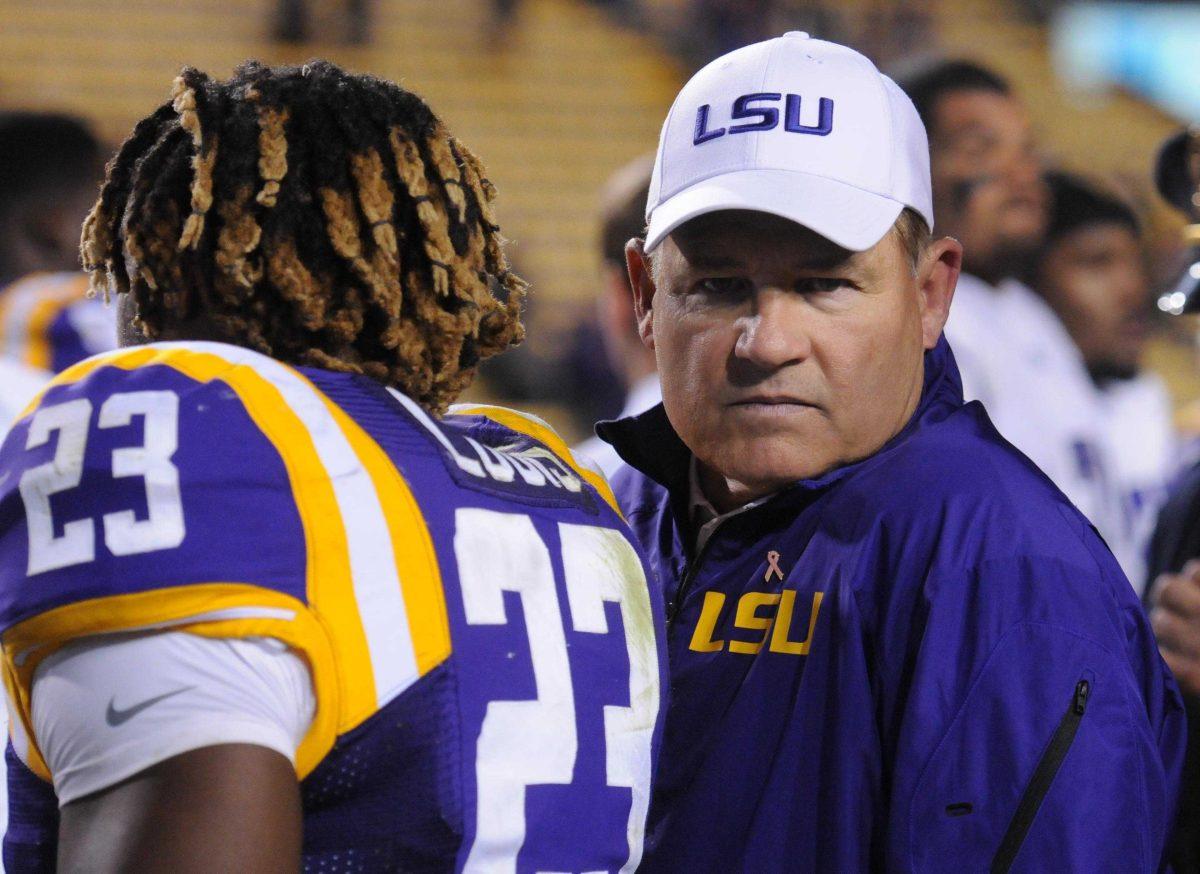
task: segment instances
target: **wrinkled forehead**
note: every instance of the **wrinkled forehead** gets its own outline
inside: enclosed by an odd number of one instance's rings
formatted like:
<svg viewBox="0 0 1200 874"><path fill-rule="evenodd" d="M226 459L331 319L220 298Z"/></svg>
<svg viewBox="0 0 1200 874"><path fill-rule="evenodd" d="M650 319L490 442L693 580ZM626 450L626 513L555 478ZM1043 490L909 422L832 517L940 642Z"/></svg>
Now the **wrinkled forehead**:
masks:
<svg viewBox="0 0 1200 874"><path fill-rule="evenodd" d="M749 267L760 264L777 264L800 268L827 267L849 263L865 253L851 252L798 223L768 213L744 210L725 210L701 215L685 223L671 233L662 250L663 261L673 262L680 267L697 267L721 265Z"/></svg>

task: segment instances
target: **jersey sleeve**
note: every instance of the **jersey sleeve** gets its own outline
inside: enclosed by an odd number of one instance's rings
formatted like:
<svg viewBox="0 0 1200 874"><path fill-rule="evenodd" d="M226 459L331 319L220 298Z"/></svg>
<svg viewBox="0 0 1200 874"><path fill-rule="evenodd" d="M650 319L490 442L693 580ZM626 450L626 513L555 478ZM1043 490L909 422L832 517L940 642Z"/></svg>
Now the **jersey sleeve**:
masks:
<svg viewBox="0 0 1200 874"><path fill-rule="evenodd" d="M50 368L53 372L60 372L89 357L114 350L117 346L117 330L115 305L106 304L102 299L84 297L65 307L51 323L48 332L48 341L51 355Z"/></svg>
<svg viewBox="0 0 1200 874"><path fill-rule="evenodd" d="M82 272L39 273L22 277L5 288L0 296L0 349L6 357L21 361L28 366L57 373L92 355L110 351L116 347L116 310L99 299L88 298L88 277Z"/></svg>
<svg viewBox="0 0 1200 874"><path fill-rule="evenodd" d="M560 435L543 419L531 414L496 405L456 404L449 409L451 414L467 416L481 416L541 443L587 483L591 485L602 500L620 516L624 518L605 473L595 462L584 454L573 452Z"/></svg>
<svg viewBox="0 0 1200 874"><path fill-rule="evenodd" d="M90 359L62 373L14 426L0 451L0 616L10 703L30 736L30 688L37 665L65 643L91 635L168 627L214 637L271 636L302 654L312 668L321 706L300 761L301 771L313 767L335 735L339 689L328 621L312 607L318 579L337 582L339 567L346 564L345 527L335 496L335 480L357 473L353 460L320 450L337 426L323 398L290 369L250 352L212 344L154 344ZM34 741L27 762L41 777L51 776Z"/></svg>
<svg viewBox="0 0 1200 874"><path fill-rule="evenodd" d="M189 751L222 744L249 744L274 750L292 761L311 723L315 707L307 666L297 654L273 639L254 638L219 640L171 631L132 635L103 636L72 642L41 663L34 677L33 727L49 767L59 806L108 788L159 763Z"/></svg>

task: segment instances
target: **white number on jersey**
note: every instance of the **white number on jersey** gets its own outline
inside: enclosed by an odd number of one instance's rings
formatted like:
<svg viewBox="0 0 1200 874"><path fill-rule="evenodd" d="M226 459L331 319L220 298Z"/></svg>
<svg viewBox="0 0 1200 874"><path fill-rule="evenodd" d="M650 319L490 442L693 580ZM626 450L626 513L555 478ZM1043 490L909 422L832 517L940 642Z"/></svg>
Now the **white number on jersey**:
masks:
<svg viewBox="0 0 1200 874"><path fill-rule="evenodd" d="M62 404L40 409L31 421L26 444L27 450L45 445L56 430L60 434L54 456L50 461L27 470L21 477L19 488L25 507L29 542L27 572L30 576L47 571L93 560L95 548L92 519L65 522L62 537L55 537L50 501L52 495L75 488L81 482L88 427L92 409L91 401L81 398Z"/></svg>
<svg viewBox="0 0 1200 874"><path fill-rule="evenodd" d="M103 429L127 426L135 415L145 416L142 446L116 448L112 454L112 477L141 476L147 497L148 518L138 521L132 509L105 514L102 520L106 547L115 555L122 556L178 547L186 536L177 469L171 460L178 446L178 396L172 391L144 391L113 394L101 405L97 427ZM26 450L44 446L56 430L59 436L53 459L26 471L18 484L25 506L29 539L27 574L32 575L90 561L95 559L95 524L92 518L65 521L62 535L55 537L50 496L80 486L93 404L82 398L39 409L31 420Z"/></svg>
<svg viewBox="0 0 1200 874"><path fill-rule="evenodd" d="M467 623L475 625L507 624L502 592L518 592L523 610L537 692L536 700L489 702L476 754L477 802L475 837L463 870L469 872L513 872L525 838L525 794L527 786L571 783L578 751L573 688L550 552L528 516L465 508L457 510L455 547ZM621 871L632 872L641 861L651 776L652 736L659 708L659 670L651 606L644 572L634 549L618 531L584 526L559 524L571 621L576 632L607 634L604 601L620 605L630 669L630 706L605 706L607 785L632 789L632 802L627 829L629 856Z"/></svg>
<svg viewBox="0 0 1200 874"><path fill-rule="evenodd" d="M630 706L607 705L604 709L607 781L610 786L630 787L633 801L628 819L627 834L631 854L621 872L632 872L641 859L652 769L652 737L659 706L659 679L654 622L645 578L639 557L629 541L616 530L568 524L559 525L568 598L574 628L583 633L608 634L604 602L618 603L621 613L630 668L629 689Z"/></svg>

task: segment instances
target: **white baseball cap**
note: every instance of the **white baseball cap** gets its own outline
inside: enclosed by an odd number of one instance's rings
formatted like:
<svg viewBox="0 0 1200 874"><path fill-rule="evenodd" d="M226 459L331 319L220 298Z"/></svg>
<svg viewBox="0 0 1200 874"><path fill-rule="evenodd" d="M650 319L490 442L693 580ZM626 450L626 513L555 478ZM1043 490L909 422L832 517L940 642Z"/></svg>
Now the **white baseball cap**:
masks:
<svg viewBox="0 0 1200 874"><path fill-rule="evenodd" d="M670 232L697 216L720 210L752 210L770 213L797 222L845 248L856 251L868 250L888 232L905 206L913 208L933 227L928 141L924 127L910 99L865 56L849 48L796 32L730 52L702 68L680 91L663 126L648 198L646 251L653 250Z"/></svg>

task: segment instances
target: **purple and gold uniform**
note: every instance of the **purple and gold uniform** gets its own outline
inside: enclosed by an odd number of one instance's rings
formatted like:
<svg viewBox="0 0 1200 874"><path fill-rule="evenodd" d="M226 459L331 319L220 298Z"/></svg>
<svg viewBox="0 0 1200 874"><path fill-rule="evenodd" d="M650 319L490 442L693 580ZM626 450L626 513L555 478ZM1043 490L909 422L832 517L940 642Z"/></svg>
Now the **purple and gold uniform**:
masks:
<svg viewBox="0 0 1200 874"><path fill-rule="evenodd" d="M502 408L469 408L435 421L411 400L365 377L286 365L236 346L192 342L151 344L97 356L65 371L17 425L0 451L0 617L13 728L10 825L3 852L9 871L53 869L58 816L47 770L31 730L30 684L38 663L65 643L87 635L165 627L211 637L269 636L288 643L309 665L318 707L295 760L304 804L304 868L325 871L625 871L638 865L662 713L661 598L647 589L648 576L602 477L575 463L557 435L539 421Z"/></svg>
<svg viewBox="0 0 1200 874"><path fill-rule="evenodd" d="M112 350L117 345L115 308L110 308L101 300L87 297L88 281L86 274L75 272L39 272L18 279L0 290L0 353L37 369L58 373L92 355Z"/></svg>

